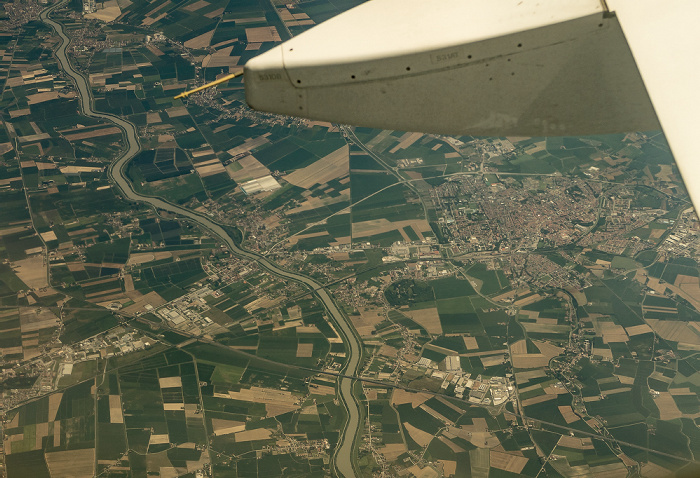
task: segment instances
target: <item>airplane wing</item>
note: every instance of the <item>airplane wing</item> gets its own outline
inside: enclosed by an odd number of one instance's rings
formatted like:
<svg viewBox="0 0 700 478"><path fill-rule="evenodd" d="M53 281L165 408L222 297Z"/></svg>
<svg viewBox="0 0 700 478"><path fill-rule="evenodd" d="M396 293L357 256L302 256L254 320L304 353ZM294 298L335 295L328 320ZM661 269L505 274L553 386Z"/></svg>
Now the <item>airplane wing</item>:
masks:
<svg viewBox="0 0 700 478"><path fill-rule="evenodd" d="M700 18L700 2L689 0L677 0L666 2L651 0L608 0L608 6L616 13L661 125L696 210L700 210L700 149L695 144L695 137L700 126L700 67L698 49L700 45L700 31L695 20Z"/></svg>
<svg viewBox="0 0 700 478"><path fill-rule="evenodd" d="M501 136L565 136L664 129L694 204L700 205L700 162L693 159L691 127L699 125L700 95L694 81L700 71L694 49L700 44L698 30L692 23L700 16L700 2L693 0L595 0L443 0L427 3L422 0L372 0L325 22L249 61L245 66L246 98L252 109L366 127L456 135Z"/></svg>

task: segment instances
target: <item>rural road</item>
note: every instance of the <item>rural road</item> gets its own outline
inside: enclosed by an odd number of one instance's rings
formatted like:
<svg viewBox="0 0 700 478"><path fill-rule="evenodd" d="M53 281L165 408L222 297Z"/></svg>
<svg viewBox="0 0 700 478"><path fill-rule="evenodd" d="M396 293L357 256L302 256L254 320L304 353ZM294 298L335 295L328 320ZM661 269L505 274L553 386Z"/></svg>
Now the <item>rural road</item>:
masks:
<svg viewBox="0 0 700 478"><path fill-rule="evenodd" d="M309 277L282 269L266 258L237 246L233 239L222 226L205 216L166 201L160 198L141 195L135 191L125 174L127 164L141 149L135 125L115 115L98 112L93 109L91 91L85 78L73 68L65 52L71 39L65 34L63 25L49 18L52 11L66 2L60 2L40 12L41 20L55 30L62 40L60 45L55 52L59 65L72 80L78 92L82 111L86 116L103 119L117 125L124 132L127 148L110 166L109 175L126 199L151 205L155 208L175 214L181 218L185 218L202 226L220 238L235 255L258 263L263 269L282 278L302 283L308 286L324 305L330 317L340 332L347 351L347 360L342 371L344 375L358 375L362 352L361 342L349 319L340 311L329 293L323 286ZM359 404L352 392L354 380L347 377L340 377L338 381L338 393L346 409L348 417L345 427L341 432L333 462L336 474L348 478L356 476L353 466L354 447L360 424L360 413Z"/></svg>

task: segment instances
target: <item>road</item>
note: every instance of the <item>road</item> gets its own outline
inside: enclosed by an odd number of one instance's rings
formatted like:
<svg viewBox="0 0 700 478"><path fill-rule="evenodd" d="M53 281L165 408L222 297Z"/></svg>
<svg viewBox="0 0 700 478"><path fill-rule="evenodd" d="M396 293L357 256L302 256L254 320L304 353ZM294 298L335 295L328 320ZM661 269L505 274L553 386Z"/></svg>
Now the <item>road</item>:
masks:
<svg viewBox="0 0 700 478"><path fill-rule="evenodd" d="M357 375L361 361L362 349L360 340L354 328L347 317L340 311L329 293L323 286L309 277L282 269L265 257L238 247L232 238L222 226L203 215L181 207L157 197L146 196L135 192L125 173L126 165L141 149L135 125L118 116L95 111L92 102L91 92L86 80L81 74L74 70L67 57L66 52L70 40L64 32L63 25L49 18L52 11L66 2L61 2L42 11L40 15L41 20L54 29L62 41L55 53L60 66L72 80L78 92L82 112L87 116L101 119L111 122L120 128L124 133L127 149L110 165L109 176L125 198L131 201L145 203L157 209L172 213L181 218L189 220L207 229L225 243L232 253L240 257L257 262L260 267L281 278L302 283L309 287L324 305L329 316L341 333L343 341L346 346L347 359L342 373L349 375ZM333 461L336 474L348 478L356 476L353 466L354 446L360 424L360 412L359 403L352 392L354 380L348 377L339 377L338 392L348 414L348 419L342 431Z"/></svg>
<svg viewBox="0 0 700 478"><path fill-rule="evenodd" d="M352 129L346 126L341 126L341 129L348 139L362 150L398 179L399 183L403 184L415 194L420 201L424 211L424 216L426 221L431 221L428 212L428 208L422 194L418 191L416 187L412 184L413 180L408 180L400 175L397 168L393 168L388 164L377 154L368 147L357 137Z"/></svg>

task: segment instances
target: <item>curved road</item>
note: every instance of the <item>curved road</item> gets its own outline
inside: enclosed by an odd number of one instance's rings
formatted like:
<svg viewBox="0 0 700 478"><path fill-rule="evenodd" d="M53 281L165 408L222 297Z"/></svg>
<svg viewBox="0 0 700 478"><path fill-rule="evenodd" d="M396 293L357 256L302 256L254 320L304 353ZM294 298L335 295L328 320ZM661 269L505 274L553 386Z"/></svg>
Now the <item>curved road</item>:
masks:
<svg viewBox="0 0 700 478"><path fill-rule="evenodd" d="M362 350L360 341L353 327L337 307L330 295L320 284L308 277L282 269L265 257L238 247L232 238L221 226L205 216L155 197L144 196L134 191L124 172L127 164L141 149L135 126L129 122L115 115L94 111L92 105L90 89L85 78L81 74L74 70L67 57L66 52L70 39L65 35L63 25L49 18L51 12L66 2L60 2L40 12L40 19L54 29L62 41L55 53L60 66L72 79L78 91L82 111L87 116L103 119L111 122L121 128L124 133L128 148L109 168L109 175L128 200L146 203L156 208L176 214L181 217L186 218L204 227L220 238L235 255L257 262L262 268L280 277L302 283L308 286L323 303L329 315L338 328L347 347L347 360L342 373L357 376ZM360 412L359 405L352 392L353 380L347 377L339 378L338 391L348 414L346 425L341 434L334 458L334 464L337 474L349 478L355 476L353 465L353 449L360 423Z"/></svg>

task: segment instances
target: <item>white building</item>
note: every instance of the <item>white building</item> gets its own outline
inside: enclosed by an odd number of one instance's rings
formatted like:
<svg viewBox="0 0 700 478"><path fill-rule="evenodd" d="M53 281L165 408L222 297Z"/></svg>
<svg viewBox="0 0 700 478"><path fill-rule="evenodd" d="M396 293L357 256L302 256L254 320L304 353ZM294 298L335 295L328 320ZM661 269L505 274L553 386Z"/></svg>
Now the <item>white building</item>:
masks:
<svg viewBox="0 0 700 478"><path fill-rule="evenodd" d="M453 355L451 356L447 356L445 360L446 366L446 371L455 373L456 372L460 372L462 371L461 367L460 358L458 355Z"/></svg>
<svg viewBox="0 0 700 478"><path fill-rule="evenodd" d="M265 191L273 191L281 188L281 185L270 175L249 181L244 183L240 186L243 191L246 195L249 195Z"/></svg>

